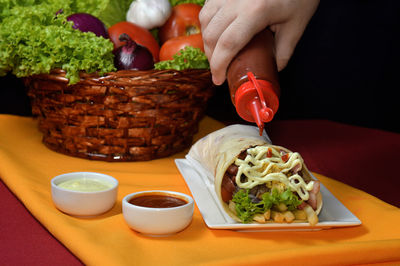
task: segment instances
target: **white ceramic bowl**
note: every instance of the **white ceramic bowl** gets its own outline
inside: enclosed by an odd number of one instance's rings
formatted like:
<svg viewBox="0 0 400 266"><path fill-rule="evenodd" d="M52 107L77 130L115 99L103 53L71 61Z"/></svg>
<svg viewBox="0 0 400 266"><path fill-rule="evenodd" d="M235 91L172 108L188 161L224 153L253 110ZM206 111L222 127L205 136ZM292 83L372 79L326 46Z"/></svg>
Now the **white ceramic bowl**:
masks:
<svg viewBox="0 0 400 266"><path fill-rule="evenodd" d="M76 216L92 216L104 213L111 209L114 205L117 199L118 181L111 176L99 173L89 172L73 172L64 174L54 177L51 181L51 189L53 202L58 209L68 214ZM76 191L74 190L63 188L59 186L62 182L79 178L83 178L87 180L97 180L108 183L111 187L107 189L99 191L89 192Z"/></svg>
<svg viewBox="0 0 400 266"><path fill-rule="evenodd" d="M161 236L170 235L183 230L189 225L193 217L194 205L193 198L185 194L171 191L154 190L152 191L143 191L130 194L124 197L122 204L123 217L130 228L146 235ZM139 206L129 203L130 200L146 195L168 195L185 201L185 204L177 207L160 208Z"/></svg>

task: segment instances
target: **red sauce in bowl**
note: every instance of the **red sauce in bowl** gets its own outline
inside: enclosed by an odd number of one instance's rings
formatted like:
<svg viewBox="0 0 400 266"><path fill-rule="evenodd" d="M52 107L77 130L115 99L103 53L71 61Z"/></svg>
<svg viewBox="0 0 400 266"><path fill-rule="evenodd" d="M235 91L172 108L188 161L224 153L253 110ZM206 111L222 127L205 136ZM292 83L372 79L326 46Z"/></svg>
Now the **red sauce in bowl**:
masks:
<svg viewBox="0 0 400 266"><path fill-rule="evenodd" d="M165 194L143 194L145 195L140 195L131 199L128 201L129 203L137 206L155 208L167 208L176 207L184 205L188 203L187 201L181 198L176 197L175 195Z"/></svg>

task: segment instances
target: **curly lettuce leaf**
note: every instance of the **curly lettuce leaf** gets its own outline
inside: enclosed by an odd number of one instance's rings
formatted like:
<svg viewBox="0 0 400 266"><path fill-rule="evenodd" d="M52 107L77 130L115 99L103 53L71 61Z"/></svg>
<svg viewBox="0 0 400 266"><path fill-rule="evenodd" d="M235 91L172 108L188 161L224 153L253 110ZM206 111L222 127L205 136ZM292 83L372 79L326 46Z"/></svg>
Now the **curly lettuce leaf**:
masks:
<svg viewBox="0 0 400 266"><path fill-rule="evenodd" d="M125 21L127 12L131 3L136 0L87 0L83 1L79 0L0 0L0 18L10 15L11 10L16 7L29 7L39 5L44 5L53 7L57 11L63 8L63 13L67 15L74 13L88 13L97 17L108 27L118 22Z"/></svg>
<svg viewBox="0 0 400 266"><path fill-rule="evenodd" d="M192 3L197 4L203 6L205 2L205 0L169 0L169 1L171 4L171 6L175 6L179 4L188 3Z"/></svg>
<svg viewBox="0 0 400 266"><path fill-rule="evenodd" d="M99 8L94 10L91 14L92 14L98 17L107 27L107 28L117 23L122 21L126 21L126 16L128 9L129 11L130 4L135 0L91 0L94 1L100 1L103 5ZM86 1L81 1L84 2Z"/></svg>
<svg viewBox="0 0 400 266"><path fill-rule="evenodd" d="M264 193L262 196L262 200L258 202L254 202L251 198L249 194L249 190L242 189L233 195L232 201L235 203L235 209L238 217L242 222L247 223L251 222L255 214L262 214L276 205L283 203L288 207L288 210L295 210L302 202L293 192L288 189L280 193L277 189L274 189L270 192Z"/></svg>
<svg viewBox="0 0 400 266"><path fill-rule="evenodd" d="M182 70L187 69L209 69L209 63L207 57L201 49L192 47L187 45L186 47L173 56L173 60L161 61L155 64L155 69L159 70L168 69Z"/></svg>
<svg viewBox="0 0 400 266"><path fill-rule="evenodd" d="M79 81L79 72L84 71L88 73L92 73L97 71L101 74L115 70L112 51L114 46L110 41L91 33L84 33L72 28L72 23L66 21L66 15L76 11L79 6L75 0L51 0L47 1L31 0L0 0L0 75L6 75L9 71L18 77L24 77L36 74L49 73L51 69L60 68L66 71L71 84ZM60 9L64 12L56 14ZM1 5L8 2L8 5Z"/></svg>
<svg viewBox="0 0 400 266"><path fill-rule="evenodd" d="M237 193L235 193L232 200L235 204L235 209L238 217L242 222L247 223L251 222L252 221L255 214L260 214L264 213L267 209L265 207L263 203L256 203L252 201L249 195L249 190L240 189Z"/></svg>
<svg viewBox="0 0 400 266"><path fill-rule="evenodd" d="M262 201L267 209L269 209L273 206L278 204L283 203L288 207L288 210L295 210L297 206L301 204L302 201L298 199L298 198L293 192L288 189L282 192L280 192L276 189L272 189L271 193L264 193L262 196Z"/></svg>

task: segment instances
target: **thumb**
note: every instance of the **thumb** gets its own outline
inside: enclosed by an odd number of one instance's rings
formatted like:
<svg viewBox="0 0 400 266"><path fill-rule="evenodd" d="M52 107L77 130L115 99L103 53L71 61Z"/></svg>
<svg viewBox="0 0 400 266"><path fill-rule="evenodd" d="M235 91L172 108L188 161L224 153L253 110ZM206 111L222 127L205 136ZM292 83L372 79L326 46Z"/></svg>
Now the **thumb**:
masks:
<svg viewBox="0 0 400 266"><path fill-rule="evenodd" d="M294 25L294 23L285 23L287 24L282 24L278 26L272 27L271 28L275 33L276 63L277 61L278 72L284 69L288 63L293 53L296 46L302 35L304 28L299 27L298 25Z"/></svg>

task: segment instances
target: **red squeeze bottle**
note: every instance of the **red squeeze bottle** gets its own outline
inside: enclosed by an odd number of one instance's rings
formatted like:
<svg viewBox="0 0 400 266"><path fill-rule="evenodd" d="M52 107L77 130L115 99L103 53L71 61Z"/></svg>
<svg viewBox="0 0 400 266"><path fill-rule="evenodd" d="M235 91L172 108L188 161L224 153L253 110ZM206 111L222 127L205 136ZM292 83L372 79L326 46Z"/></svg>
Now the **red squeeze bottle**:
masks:
<svg viewBox="0 0 400 266"><path fill-rule="evenodd" d="M272 120L279 107L279 99L280 91L278 79L278 72L275 57L274 38L272 33L269 29L265 29L253 37L253 39L240 51L230 64L227 71L227 79L232 101L236 108L236 110L240 117L247 121L256 123L259 128L261 137L264 127L264 123Z"/></svg>

